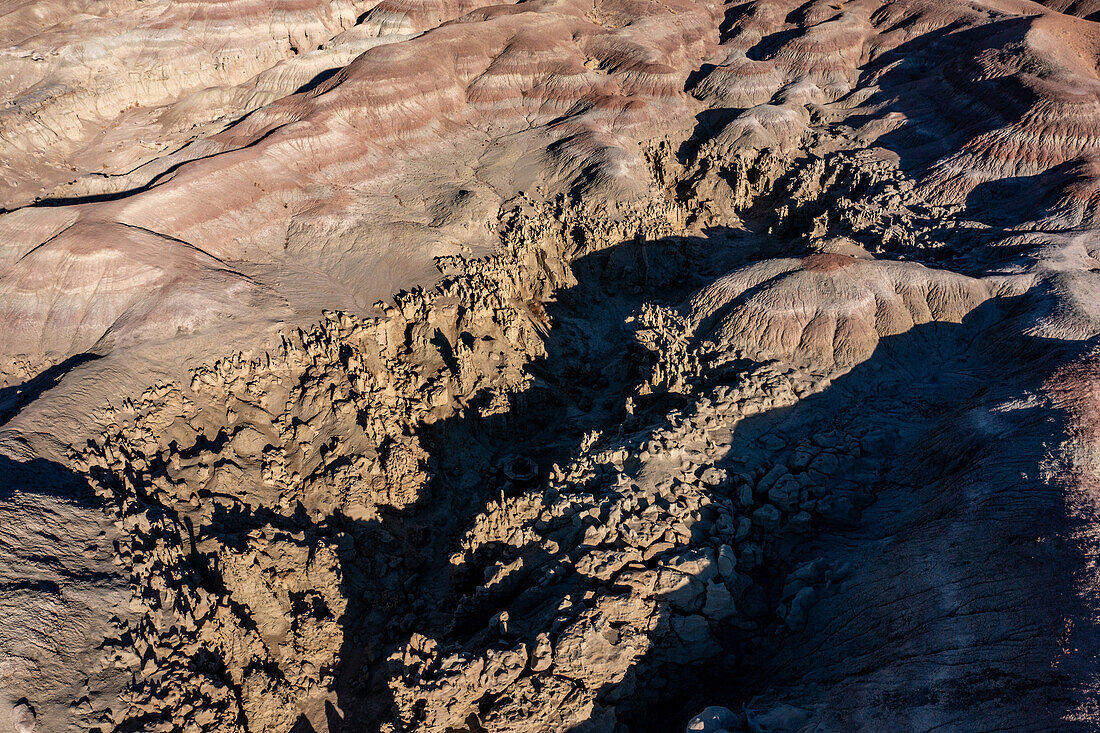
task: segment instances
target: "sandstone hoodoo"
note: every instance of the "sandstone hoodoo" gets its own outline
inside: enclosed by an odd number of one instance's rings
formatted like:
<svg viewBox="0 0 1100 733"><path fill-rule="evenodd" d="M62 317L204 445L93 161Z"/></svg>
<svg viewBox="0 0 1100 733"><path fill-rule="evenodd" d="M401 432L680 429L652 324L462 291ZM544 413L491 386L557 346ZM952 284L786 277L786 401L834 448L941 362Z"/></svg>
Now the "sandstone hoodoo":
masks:
<svg viewBox="0 0 1100 733"><path fill-rule="evenodd" d="M1100 578L1097 574L1100 280L1100 3L1047 0L525 0L521 2L306 0L9 0L0 18L0 536L0 733L233 733L667 731L689 732L1095 730L1100 727Z"/></svg>

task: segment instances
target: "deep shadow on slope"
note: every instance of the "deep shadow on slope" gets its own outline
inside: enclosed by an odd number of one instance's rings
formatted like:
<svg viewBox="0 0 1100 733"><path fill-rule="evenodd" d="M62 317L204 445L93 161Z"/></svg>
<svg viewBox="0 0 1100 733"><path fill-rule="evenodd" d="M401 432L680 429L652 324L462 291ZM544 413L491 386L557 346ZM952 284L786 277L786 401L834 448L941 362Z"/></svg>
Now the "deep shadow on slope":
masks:
<svg viewBox="0 0 1100 733"><path fill-rule="evenodd" d="M60 499L84 507L97 507L101 504L89 485L87 479L52 461L38 457L25 461L20 461L0 453L0 501L7 501L15 499L22 494L36 494Z"/></svg>
<svg viewBox="0 0 1100 733"><path fill-rule="evenodd" d="M873 437L878 450L843 463L831 492L864 509L858 526L817 522L808 538L790 534L778 543L777 562L753 580L767 592L763 608L777 604L788 571L813 560L848 569L846 579L822 592L804 632L785 631L776 619L760 618L762 630L746 633L728 628L723 639L725 659L698 669L661 669L659 651L645 660L646 698L661 701L628 718L631 730L674 730L708 704L765 709L778 702L823 710L824 729L964 730L1075 729L1063 719L1081 700L1095 650L1094 609L1086 608L1072 585L1083 559L1070 541L1072 524L1059 486L1040 479L1040 464L1062 435L1056 413L1029 400L1052 369L1079 350L1079 345L1018 336L1026 302L986 303L959 324L933 323L883 340L873 356L820 393L787 408L750 418L739 424L728 459L718 464L734 470L786 462L796 444L831 429ZM766 452L757 441L762 435L781 435L789 448ZM1014 400L1025 406L1003 416L990 408ZM1067 618L1078 626L1073 642L1066 642Z"/></svg>
<svg viewBox="0 0 1100 733"><path fill-rule="evenodd" d="M124 614L128 590L125 577L113 563L112 529L86 478L57 463L39 457L21 461L0 453L0 614L3 626L0 642L4 707L0 713L7 721L12 705L24 698L34 712L39 731L85 730L90 732L110 730L110 721L98 715L104 706L117 706L117 694L125 678L116 668L98 665L100 642L114 613ZM93 703L78 706L78 700Z"/></svg>
<svg viewBox="0 0 1100 733"><path fill-rule="evenodd" d="M407 554L425 557L430 568L407 574L401 584L410 597L425 601L423 614L417 618L394 618L367 604L349 605L338 689L344 724L330 716L332 730L358 730L365 720L371 728L394 716L385 681L392 670L382 661L414 632L474 651L498 640L485 633L490 621L508 601L475 597L481 568L452 567L449 560L472 521L509 486L500 468L519 455L535 460L540 469L536 493L552 465L567 463L587 431L616 430L626 417L624 402L639 374L631 329L624 321L657 292L673 304L710 279L745 261L756 250L756 242L735 231L713 230L706 238L676 237L654 242L632 241L581 258L572 266L579 285L556 294L556 302L545 306L553 324L545 341L546 357L531 364L532 386L517 396L509 413L478 418L476 407L489 396L475 397L464 414L422 429L422 440L431 455L431 484L412 509L389 513L378 528L395 537ZM545 598L524 597L523 603L549 607L579 591L578 583L568 578ZM377 546L369 540L376 527L344 527L357 538L357 546ZM553 558L530 558L525 576L544 569ZM353 599L364 583L354 571L347 582ZM403 631L382 644L377 629L386 627ZM516 596L526 591L519 576L513 581ZM515 637L510 642L534 640ZM473 486L465 482L474 473Z"/></svg>
<svg viewBox="0 0 1100 733"><path fill-rule="evenodd" d="M968 147L973 141L995 132L1025 122L1044 104L1035 88L1029 86L1026 72L991 74L980 63L981 54L1024 42L1034 18L1010 17L975 28L966 28L961 21L921 34L872 59L858 70L859 78L851 95L836 102L841 117L834 123L818 123L818 128L866 137L866 147L879 146L897 155L899 167L911 180L928 182L930 173L945 192L968 188L960 218L983 222L990 229L963 229L947 225L939 211L926 211L916 201L917 230L938 245L931 248L906 248L904 256L929 261L948 259L955 268L966 265L957 256L1036 218L1057 203L1080 161L1072 160L1037 173L1012 175L1006 170L991 180L965 181L967 164L979 169L996 165L1000 155L1010 167L1015 153L1022 166L1038 153L1028 146L1058 145L1056 138L1031 140L1031 133L1010 135L999 146L990 138L981 145ZM683 164L720 165L721 160L695 160L700 146L745 110L733 108L715 108L699 113L693 134L680 145L676 158ZM836 201L824 194L814 200L799 203L791 236L801 237ZM774 216L770 210L786 202L783 185L799 175L801 165L797 162L753 208ZM799 33L785 29L763 37L749 55L769 60ZM838 229L829 233L850 235L874 251L882 238L882 231L849 232ZM709 63L689 76L684 89L689 92L715 69ZM731 7L726 27L751 4ZM968 151L977 162L952 158ZM779 89L771 103L781 100L786 91ZM852 151L846 148L833 156L842 159ZM832 185L843 187L847 184L844 176ZM855 115L848 113L856 98L858 102ZM825 106L825 118L838 113ZM858 201L860 196L847 191L846 196ZM1020 150L1004 149L1015 141ZM866 99L862 96L867 89L875 90Z"/></svg>
<svg viewBox="0 0 1100 733"><path fill-rule="evenodd" d="M25 382L0 389L0 426L4 425L25 406L37 400L40 395L52 388L70 371L89 361L101 358L101 355L90 353L82 353L70 357L62 362L51 367Z"/></svg>
<svg viewBox="0 0 1100 733"><path fill-rule="evenodd" d="M1028 729L1070 728L1062 721L1078 701L1076 686L1084 677L1063 671L1088 662L1067 657L1062 645L1067 617L1084 626L1091 616L1071 586L1081 560L1067 542L1070 524L1057 486L1043 483L1038 475L1047 439L1057 439L1060 429L1040 407L1030 407L1016 433L975 432L968 421L989 419L993 405L1027 396L1075 347L1071 344L1017 336L1023 302L985 304L960 324L928 324L883 341L874 356L818 394L790 408L748 419L739 426L726 466L740 468L747 459L768 466L786 459L783 451L762 453L757 438L781 431L791 443L831 427L862 434L881 432L880 452L852 460L850 482L829 489L865 509L862 523L819 523L810 537L785 536L775 543L775 559L753 577L764 596L744 605L761 628L748 633L731 627L718 632L724 650L707 664L689 667L666 663L659 645L632 672L637 693L617 700L620 716L631 731L677 730L696 711L715 703L737 708L781 700L823 709L824 718L838 727L883 725L921 731L945 724L960 730L993 730L1009 723ZM825 593L808 630L796 635L783 630L771 614L788 571L817 556L852 568L849 578ZM588 590L580 578L569 577L541 591L518 581L514 594L494 598L477 615L476 628L503 609L518 619ZM974 478L973 473L1004 464L1003 474ZM476 633L466 643L471 652L489 640ZM528 557L533 572L551 558ZM612 417L598 428L614 430L618 421ZM954 595L948 604L940 591L945 584ZM730 502L732 497L716 492L714 502ZM534 634L509 641L534 642ZM646 416L660 426L659 412ZM504 449L524 450L515 441Z"/></svg>
<svg viewBox="0 0 1100 733"><path fill-rule="evenodd" d="M1014 76L993 77L982 73L976 59L983 50L993 50L1021 41L1031 25L1032 18L1018 17L1001 20L976 28L962 29L960 22L922 34L879 56L863 70L859 88L873 81L879 89L861 106L877 110L870 115L846 118L844 124L855 128L893 112L904 114L905 124L877 138L875 142L899 154L903 171L918 180L933 161L960 149L969 140L1020 120L1036 100L1036 94Z"/></svg>
<svg viewBox="0 0 1100 733"><path fill-rule="evenodd" d="M192 525L186 505L179 512L159 502L148 490L153 478L169 477L164 454L150 457L144 470L126 470L129 489L112 473L98 476L105 486L172 524L173 542L191 551L166 582L200 586L218 597L229 597L215 562L194 548L208 538L233 549L247 547L251 531L267 529L296 536L295 542L309 545L324 542L338 548L347 611L341 620L344 641L336 674L338 705L326 710L331 730L371 730L394 718L393 700L385 682L393 671L386 659L415 632L477 648L493 609L475 603L456 614L457 601L478 584L465 568L453 568L448 560L473 520L504 487L500 466L502 459L523 455L538 459L544 477L550 463L565 462L585 431L605 428L617 421L633 375L629 360L631 333L624 321L646 298L650 286L663 290L673 302L746 258L755 248L734 232L713 231L708 238L681 237L655 242L632 241L583 259L574 268L581 285L558 295L560 302L547 306L557 326L548 333L546 359L532 366L534 386L518 398L510 413L481 419L472 416L489 395L474 395L464 415L421 429L421 441L429 449L431 481L412 507L383 513L381 521L361 521L336 513L317 523L301 507L289 516L267 508L250 508L239 502L217 504L210 523ZM190 669L240 694L224 660L212 649ZM152 710L128 722L125 731L152 725L172 711ZM219 453L227 437L223 429L215 438L191 449L187 454ZM247 629L252 622L249 612L228 598L229 604ZM295 730L309 730L309 722L302 717Z"/></svg>
<svg viewBox="0 0 1100 733"><path fill-rule="evenodd" d="M96 515L102 503L95 495L86 477L74 473L58 463L37 457L24 462L0 453L0 519L12 508L23 510L33 507L36 511L51 512L70 504L78 513L72 516L83 517ZM8 546L0 540L0 559L5 550L14 552L16 556L8 558L13 564L5 570L32 573L36 565L45 568L59 580L95 584L104 583L119 578L116 572L90 571L72 567L71 558L73 547L58 547L55 555L45 554L41 539L29 534L23 537L26 545L19 547ZM42 591L62 595L62 590L56 581L33 580L28 576L26 582L28 587L35 585ZM43 539L48 542L65 542L63 537L47 536ZM20 527L11 527L14 537L20 537ZM0 583L0 593L14 589Z"/></svg>
<svg viewBox="0 0 1100 733"><path fill-rule="evenodd" d="M995 166L1001 157L1009 167L1015 160L1025 169L1039 146L1058 145L1056 130L1059 120L1051 120L1051 132L1032 141L1033 131L1006 136L999 147L990 139L975 147L971 142L996 130L1022 124L1027 129L1040 123L1026 120L1047 104L1030 81L1027 68L1011 74L990 73L978 62L983 53L1024 43L1034 21L1033 16L1002 19L976 28L960 30L957 24L926 33L879 56L863 69L858 89L874 82L878 89L861 106L877 109L873 113L845 118L843 124L855 128L892 113L901 113L905 123L877 137L873 142L898 154L901 168L910 177L921 181L938 163L965 152L975 156L981 165ZM1007 171L989 180L981 180L967 195L964 202L965 216L996 227L1017 227L1030 221L1058 200L1078 161L1070 161L1033 174L1007 175ZM1003 149L1015 143L1019 150Z"/></svg>
<svg viewBox="0 0 1100 733"><path fill-rule="evenodd" d="M1056 619L1089 619L1069 586L1076 557L1062 543L1069 520L1055 490L1036 485L1032 468L1041 456L1020 451L1030 475L1019 506L997 508L1002 483L982 482L992 492L975 520L968 503L950 501L975 463L970 453L996 447L999 437L969 444L955 438L960 419L1037 384L1070 346L1019 336L1017 304L986 303L960 324L928 324L883 341L870 360L835 381L824 393L741 423L722 466L750 458L762 466L785 460L784 450L763 451L755 440L765 432L788 432L794 440L838 423L845 431L897 430L874 454L853 459L855 483L826 486L866 510L858 526L818 523L810 537L780 537L770 562L753 576L753 598L738 601L756 630L717 629L722 651L704 665L684 667L666 661L663 647L652 648L631 673L636 688L613 701L629 730L673 731L707 704L748 705L756 698L835 706L842 726L860 720L828 691L848 692L854 680L887 677L858 708L898 716L918 697L935 713L961 705L971 730L983 721L1032 720L1037 728L1062 718L1072 703L1071 679L1050 671L1058 656ZM533 382L505 414L476 418L477 395L463 415L420 429L432 479L414 506L371 522L336 514L314 524L303 510L289 517L267 510L226 509L194 533L243 547L251 530L270 527L339 546L346 610L336 679L337 705L326 712L332 731L374 730L396 713L387 680L395 670L387 660L415 632L474 653L503 643L532 645L546 610L595 588L567 566L557 582L543 586L527 581L556 559L531 553L524 568L497 594L478 594L483 569L512 550L489 546L471 567L450 565L464 533L502 490L516 491L501 475L501 464L519 455L537 460L541 477L529 491L540 494L550 465L567 463L589 430L636 432L663 427L669 407L692 409L692 401L678 394L652 397L639 415L627 416L622 404L646 371L625 319L658 292L671 305L757 253L755 237L719 230L709 237L627 242L580 259L573 268L579 284L545 305L554 325L546 337L546 357L532 365ZM946 570L975 581L961 588L960 602L988 605L990 583L1017 606L991 608L983 617L994 631L1017 622L1029 631L1006 646L995 634L963 639L953 648L980 660L980 670L943 657L933 644L947 632L923 623L905 603L911 591L932 593ZM850 563L849 579L823 593L808 630L796 635L781 630L771 612L787 572L802 560L819 556ZM967 548L938 541L944 528L1001 554L1002 562L959 571L956 566ZM917 559L928 566L900 589L889 584L879 565L887 526L901 549L889 569L899 575ZM853 626L842 609L863 609L870 630L833 642L825 653L805 654L819 638ZM1047 542L1056 551L1025 563L1036 546L1019 521L1048 516ZM966 697L975 688L970 671L995 681L1007 674L1034 682ZM223 593L216 571L195 554L193 571L179 577ZM489 632L490 619L506 608L521 621L507 641ZM945 674L939 681L892 673L896 658ZM737 378L742 365L725 374L707 374L699 386L702 394ZM967 627L958 614L921 602L949 630ZM1041 575L1058 591L1036 598L1023 591ZM1024 448L1058 433L1057 426L1043 423L1039 431L1025 434ZM202 661L203 669L232 685L216 658ZM713 492L714 503L730 503L732 497L720 488ZM883 606L873 600L892 593L900 603ZM181 543L190 544L191 527L181 527ZM479 731L475 715L465 729ZM797 686L810 678L817 690ZM910 718L912 729L931 728ZM310 730L304 717L295 730Z"/></svg>
<svg viewBox="0 0 1100 733"><path fill-rule="evenodd" d="M780 428L802 438L830 425L858 431L894 430L881 452L855 461L863 484L836 489L867 510L857 527L818 525L810 538L786 538L777 543L776 558L754 579L766 597L753 599L761 629L749 633L730 628L722 630L723 654L705 666L686 668L666 663L658 646L633 671L637 692L617 702L623 722L633 731L673 730L708 703L736 707L798 680L813 679L820 691L791 693L791 703L836 705L839 725L863 722L848 704L820 690L845 690L855 680L877 675L889 680L859 707L902 717L917 698L928 702L930 720L951 710L964 710L959 728L979 730L1016 719L1039 728L1060 722L1074 701L1074 678L1056 670L1062 620L1090 618L1071 589L1075 556L1065 540L1069 523L1057 489L1036 478L1044 439L1058 436L1058 427L1039 419L1040 429L1027 431L1011 466L1023 465L1029 478L1020 484L979 483L986 494L975 516L973 502L957 498L971 471L996 462L996 447L1005 438L968 433L958 425L1000 401L1026 395L1072 346L1018 336L1018 304L987 303L960 324L928 324L883 341L875 355L820 394L789 408L746 420L737 430L730 461L756 456L766 463L784 460L783 451L762 457L755 438ZM547 340L548 358L532 367L537 379L507 416L451 419L426 431L425 442L433 456L433 490L414 511L388 518L381 525L405 547L435 560L401 582L410 597L427 600L425 613L400 619L394 640L414 631L473 652L501 642L485 629L502 609L523 620L591 588L568 571L560 582L537 590L525 582L554 558L531 556L506 593L465 602L455 614L457 598L473 596L481 578L468 575L495 561L490 547L475 569L452 568L446 561L470 521L504 486L492 468L508 456L536 457L543 470L568 458L586 431L661 427L663 410L687 403L677 394L654 400L647 413L631 419L619 407L635 382L629 355L630 334L620 322L654 291L606 267L636 242L584 258L575 268L581 283L550 309L557 324ZM387 718L384 659L392 645L378 642L377 629L388 620L376 607L348 607L339 699L348 729ZM818 555L852 564L853 576L825 596L808 632L790 636L769 615L785 575L798 562ZM970 611L904 603L911 593L933 593L947 571L973 582L958 587L959 603ZM863 609L866 631L836 642L825 655L804 655L813 634L834 634L833 623L851 626L844 609ZM925 563L903 586L891 586L874 560L881 558L888 526L896 546L891 572L904 573L907 561ZM1000 558L998 563L957 568L971 549L938 541L944 528ZM939 671L933 682L892 671L895 658ZM937 644L948 633L957 633L956 651L970 660L945 659ZM454 476L478 462L481 474L474 488L463 487ZM537 625L508 639L533 645ZM977 613L989 633L966 636ZM1051 591L1038 597L1031 590L1040 577ZM881 606L874 600L893 593L900 602ZM715 492L714 502L730 502L731 497ZM914 729L923 729L920 719L908 718ZM1030 682L996 686L1002 679ZM367 527L352 530L366 539Z"/></svg>

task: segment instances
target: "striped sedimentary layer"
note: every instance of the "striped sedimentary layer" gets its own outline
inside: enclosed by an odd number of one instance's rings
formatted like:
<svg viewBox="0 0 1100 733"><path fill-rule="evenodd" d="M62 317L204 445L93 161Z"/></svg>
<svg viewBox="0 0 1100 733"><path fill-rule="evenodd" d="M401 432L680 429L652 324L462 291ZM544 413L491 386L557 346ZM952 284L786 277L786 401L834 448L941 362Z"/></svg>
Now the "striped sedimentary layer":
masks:
<svg viewBox="0 0 1100 733"><path fill-rule="evenodd" d="M0 698L21 730L632 730L966 729L1095 727L1095 593L1091 590L1093 362L1088 345L1096 337L1097 63L1100 36L1088 3L654 0L382 3L12 3L0 20L0 78L10 78L0 116L0 515L0 607L13 622L0 631Z"/></svg>

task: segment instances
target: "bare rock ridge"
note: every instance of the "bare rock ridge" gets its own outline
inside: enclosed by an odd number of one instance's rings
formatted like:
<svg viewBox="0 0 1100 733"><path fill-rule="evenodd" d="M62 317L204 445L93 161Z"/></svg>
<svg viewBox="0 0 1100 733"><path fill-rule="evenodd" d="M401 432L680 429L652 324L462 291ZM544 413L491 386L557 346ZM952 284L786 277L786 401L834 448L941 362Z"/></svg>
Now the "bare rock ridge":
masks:
<svg viewBox="0 0 1100 733"><path fill-rule="evenodd" d="M466 0L9 2L0 11L0 475L0 732L538 731L1095 730L1100 724L1097 407L1100 322L1100 5L1087 2L876 0L531 0L493 5Z"/></svg>

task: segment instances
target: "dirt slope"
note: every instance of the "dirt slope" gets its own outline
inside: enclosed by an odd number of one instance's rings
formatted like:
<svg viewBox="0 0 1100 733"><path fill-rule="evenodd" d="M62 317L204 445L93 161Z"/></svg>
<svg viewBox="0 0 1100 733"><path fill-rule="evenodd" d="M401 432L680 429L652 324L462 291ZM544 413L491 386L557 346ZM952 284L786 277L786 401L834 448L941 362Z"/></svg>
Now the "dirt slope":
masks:
<svg viewBox="0 0 1100 733"><path fill-rule="evenodd" d="M938 0L730 0L527 0L520 3L274 0L51 2L9 1L0 6L0 491L0 731L507 731L1094 730L1098 725L1097 340L1100 335L1100 26L1090 3Z"/></svg>

